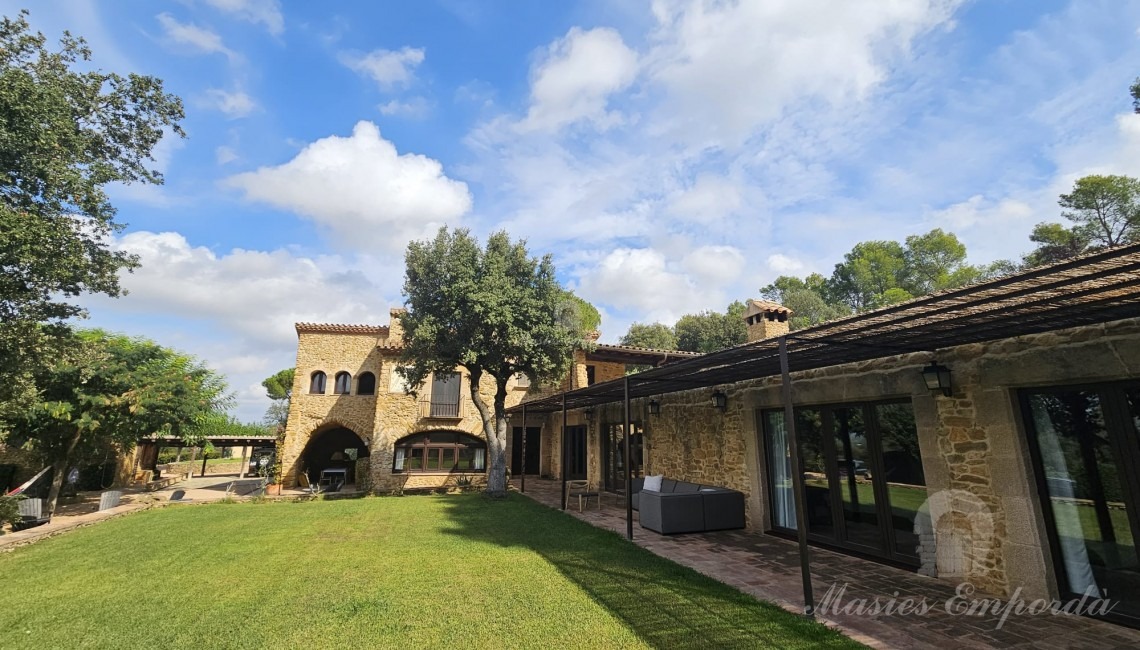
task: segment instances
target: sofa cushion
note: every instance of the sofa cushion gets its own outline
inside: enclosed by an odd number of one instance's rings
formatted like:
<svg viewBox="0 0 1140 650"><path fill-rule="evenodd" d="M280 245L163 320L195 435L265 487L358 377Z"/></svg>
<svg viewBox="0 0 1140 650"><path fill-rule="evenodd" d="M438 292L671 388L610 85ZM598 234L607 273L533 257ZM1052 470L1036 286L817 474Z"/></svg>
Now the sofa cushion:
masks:
<svg viewBox="0 0 1140 650"><path fill-rule="evenodd" d="M698 484L681 481L677 481L673 491L675 493L692 493L699 492L701 486Z"/></svg>
<svg viewBox="0 0 1140 650"><path fill-rule="evenodd" d="M651 475L643 478L643 484L641 489L660 492L662 489L663 475Z"/></svg>
<svg viewBox="0 0 1140 650"><path fill-rule="evenodd" d="M635 494L639 492L643 487L645 479L641 477L632 479L632 493Z"/></svg>
<svg viewBox="0 0 1140 650"><path fill-rule="evenodd" d="M661 489L660 491L664 493L673 493L677 481L673 480L674 479L663 478L662 483Z"/></svg>

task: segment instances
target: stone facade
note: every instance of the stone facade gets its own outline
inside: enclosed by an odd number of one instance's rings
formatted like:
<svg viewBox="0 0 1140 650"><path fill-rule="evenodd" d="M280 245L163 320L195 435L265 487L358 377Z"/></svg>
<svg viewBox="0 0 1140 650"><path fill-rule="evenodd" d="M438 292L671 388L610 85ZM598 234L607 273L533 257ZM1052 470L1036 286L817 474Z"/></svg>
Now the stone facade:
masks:
<svg viewBox="0 0 1140 650"><path fill-rule="evenodd" d="M471 398L467 374L460 367L461 380L459 418L427 418L420 401L430 393L430 386L423 387L420 398L407 394L400 379L394 375L402 345L402 332L398 325L399 310L393 310L392 324L388 327L299 324L297 362L288 422L284 440L279 448L283 486L292 487L296 485L306 447L314 438L327 431L343 427L355 433L368 448L367 477L359 482L378 492L437 488L455 484L459 476L449 473L393 473L395 442L409 434L427 431L458 431L486 440L481 419ZM375 395L357 395L359 375L369 371L377 377ZM332 394L337 372L348 372L353 379L350 394ZM309 393L311 377L317 371L325 373L327 380L325 394ZM485 403L492 403L495 390L493 379L485 376L479 385ZM518 403L527 390L512 385L507 402L508 407ZM484 480L483 475L471 475L475 483ZM510 453L509 436L506 451Z"/></svg>

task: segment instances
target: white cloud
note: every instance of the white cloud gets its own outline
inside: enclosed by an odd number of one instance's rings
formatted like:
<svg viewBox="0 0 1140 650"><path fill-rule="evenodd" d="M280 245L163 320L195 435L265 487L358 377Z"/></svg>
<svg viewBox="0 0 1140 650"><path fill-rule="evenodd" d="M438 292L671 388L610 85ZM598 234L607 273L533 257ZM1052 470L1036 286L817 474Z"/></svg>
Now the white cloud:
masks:
<svg viewBox="0 0 1140 650"><path fill-rule="evenodd" d="M793 257L779 253L775 253L768 256L766 261L769 269L778 274L788 274L793 275L801 273L806 269L805 265L799 260Z"/></svg>
<svg viewBox="0 0 1140 650"><path fill-rule="evenodd" d="M236 151L231 146L222 145L215 148L215 158L218 165L225 165L231 162L236 161L239 157Z"/></svg>
<svg viewBox="0 0 1140 650"><path fill-rule="evenodd" d="M1034 216L1034 209L1025 202L1008 198L996 202L987 199L981 195L974 195L965 201L954 204L942 210L935 211L928 219L934 226L950 230L970 228L980 224L988 229L1000 228L1007 229L1012 225L1022 225Z"/></svg>
<svg viewBox="0 0 1140 650"><path fill-rule="evenodd" d="M155 16L164 30L166 40L172 43L182 45L199 52L208 54L213 53L223 54L232 60L239 57L235 52L226 47L220 35L214 32L190 23L181 23L170 14L165 12Z"/></svg>
<svg viewBox="0 0 1140 650"><path fill-rule="evenodd" d="M742 192L737 184L725 178L703 174L697 177L690 187L680 192L669 202L668 211L680 219L702 223L709 223L739 211L743 204Z"/></svg>
<svg viewBox="0 0 1140 650"><path fill-rule="evenodd" d="M887 77L893 60L906 53L915 38L937 26L947 25L959 0L920 0L912 2L836 3L829 0L773 0L766 2L715 3L685 0L655 0L652 8L658 24L647 66L654 81L666 88L672 102L667 119L677 120L676 127L701 138L715 138L736 145L763 124L781 117L791 104L808 99L822 100L826 104L841 105L862 99Z"/></svg>
<svg viewBox="0 0 1140 650"><path fill-rule="evenodd" d="M681 264L687 273L692 276L699 286L719 288L738 278L745 268L746 261L744 255L740 249L731 246L715 245L705 245L697 248L689 253L682 259Z"/></svg>
<svg viewBox="0 0 1140 650"><path fill-rule="evenodd" d="M405 47L397 51L378 49L364 54L344 52L338 57L341 63L358 73L369 77L377 83L381 90L389 90L395 87L409 85L415 76L414 71L425 58L425 49Z"/></svg>
<svg viewBox="0 0 1140 650"><path fill-rule="evenodd" d="M227 178L226 185L242 190L246 199L261 202L299 214L327 228L341 244L362 249L378 248L389 251L400 251L409 239L424 237L445 223L455 223L471 208L472 200L466 184L447 177L438 161L419 154L399 154L394 144L382 137L379 128L371 122L361 121L354 128L351 137L330 136L308 145L291 161L274 167L266 167Z"/></svg>
<svg viewBox="0 0 1140 650"><path fill-rule="evenodd" d="M636 312L639 320L669 322L674 322L680 315L702 309L709 303L709 294L683 273L670 269L664 255L653 249L618 248L605 255L596 266L583 273L576 290L578 294L590 301Z"/></svg>
<svg viewBox="0 0 1140 650"><path fill-rule="evenodd" d="M266 251L235 249L220 255L205 247L192 245L180 233L140 231L122 235L115 247L139 255L141 266L132 273L123 275L120 282L130 292L127 297L109 302L124 310L143 310L192 320L209 321L249 339L260 341L267 347L292 344L295 340L293 324L299 321L374 323L386 321L386 310L378 289L361 270L354 269L350 259L339 256L298 257L284 250Z"/></svg>
<svg viewBox="0 0 1140 650"><path fill-rule="evenodd" d="M544 58L531 70L531 102L526 118L519 125L522 130L554 130L581 120L591 120L603 128L621 119L619 115L607 111L607 99L611 94L626 88L634 81L638 68L637 54L625 45L620 35L614 29L598 28L587 31L574 27L563 37L550 45Z"/></svg>
<svg viewBox="0 0 1140 650"><path fill-rule="evenodd" d="M421 118L426 116L432 109L432 104L427 99L417 96L406 101L392 100L378 106L380 113L387 116L402 116L412 118Z"/></svg>
<svg viewBox="0 0 1140 650"><path fill-rule="evenodd" d="M239 19L255 24L263 24L270 34L277 36L284 32L284 19L279 1L275 0L205 0L208 4L221 11L233 15Z"/></svg>
<svg viewBox="0 0 1140 650"><path fill-rule="evenodd" d="M247 116L259 107L253 98L241 90L230 92L220 89L208 89L203 103L211 108L222 111L230 120Z"/></svg>

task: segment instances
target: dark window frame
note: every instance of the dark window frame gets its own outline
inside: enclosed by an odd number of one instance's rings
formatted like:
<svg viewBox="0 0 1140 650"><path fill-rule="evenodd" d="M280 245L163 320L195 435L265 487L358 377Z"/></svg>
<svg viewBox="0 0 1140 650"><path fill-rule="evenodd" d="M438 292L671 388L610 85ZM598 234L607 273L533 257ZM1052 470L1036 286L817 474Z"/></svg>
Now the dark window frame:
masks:
<svg viewBox="0 0 1140 650"><path fill-rule="evenodd" d="M801 409L819 411L822 418L820 449L824 456L825 470L830 492L833 478L840 473L833 448L835 437L834 412L839 409L861 409L868 448L871 477L882 477L884 460L877 406L903 404L910 406L913 416L914 404L912 396L860 401L794 404L793 411L797 419ZM889 524L889 517L879 516L879 524L882 535L882 548L869 547L846 540L846 523L843 519L842 504L836 504L834 495L829 494L833 523L831 536L814 533L808 526L808 540L814 544L836 549L841 552L912 570L919 564L917 557L897 551L895 531ZM795 530L778 525L775 520L775 510L771 501L775 492L774 477L770 469L773 451L768 445L769 431L768 414L775 412L783 416L784 410L782 406L759 409L761 431L760 442L764 450L765 487L768 492L767 519L770 530L780 535L793 537L797 535ZM892 507L884 485L877 479L871 479L877 512L891 514Z"/></svg>
<svg viewBox="0 0 1140 650"><path fill-rule="evenodd" d="M357 390L356 394L361 395L366 395L371 396L376 394L376 376L374 373L366 371L357 376L356 380L357 386ZM367 391L366 386L371 386ZM370 384L366 384L366 382L370 382Z"/></svg>
<svg viewBox="0 0 1140 650"><path fill-rule="evenodd" d="M351 393L352 379L352 375L346 371L339 371L334 378L334 388L333 393L337 395L347 395Z"/></svg>
<svg viewBox="0 0 1140 650"><path fill-rule="evenodd" d="M453 371L448 373L432 373L432 386L429 393L428 417L437 418L459 418L462 399L462 373ZM455 384L453 389L448 385L454 380ZM440 376L447 376L447 379L440 380Z"/></svg>
<svg viewBox="0 0 1140 650"><path fill-rule="evenodd" d="M325 394L327 387L327 374L319 370L311 373L309 391L310 394Z"/></svg>
<svg viewBox="0 0 1140 650"><path fill-rule="evenodd" d="M1106 430L1119 432L1126 437L1131 423L1128 416L1127 391L1139 387L1140 383L1135 378L1114 381L1088 382L1056 385L1019 387L1013 390L1020 418L1019 426L1029 453L1029 466L1027 470L1031 475L1031 486L1036 492L1036 504L1044 524L1049 557L1057 587L1062 599L1073 598L1067 574L1056 517L1050 505L1051 495L1030 402L1031 396L1037 394L1056 394L1074 391L1097 392ZM1140 450L1135 449L1136 441L1121 440L1119 435L1108 441L1118 455L1116 460L1124 465L1126 469L1140 464ZM1104 616L1090 616L1136 628L1140 626L1140 618L1115 610ZM1129 505L1140 507L1140 493L1135 481L1125 481L1122 487L1125 497L1133 499ZM1129 525L1135 539L1140 539L1140 515L1134 509L1129 511ZM1133 429L1133 434L1140 439L1140 430Z"/></svg>
<svg viewBox="0 0 1140 650"><path fill-rule="evenodd" d="M396 474L482 474L488 471L487 445L485 440L464 432L442 430L433 432L422 432L409 435L397 440L394 446L392 472ZM462 469L458 468L460 450L470 448L483 451L482 468L471 467ZM451 455L454 463L450 469L436 468L427 468L427 460L434 451L438 460L442 462L443 450L454 450ZM407 462L412 456L412 450L421 450L422 467L411 469L407 468ZM434 433L453 438L455 441L433 443L430 436ZM397 469L397 463L401 460L398 453L401 448L404 452L403 459L403 467ZM407 441L415 439L411 444Z"/></svg>

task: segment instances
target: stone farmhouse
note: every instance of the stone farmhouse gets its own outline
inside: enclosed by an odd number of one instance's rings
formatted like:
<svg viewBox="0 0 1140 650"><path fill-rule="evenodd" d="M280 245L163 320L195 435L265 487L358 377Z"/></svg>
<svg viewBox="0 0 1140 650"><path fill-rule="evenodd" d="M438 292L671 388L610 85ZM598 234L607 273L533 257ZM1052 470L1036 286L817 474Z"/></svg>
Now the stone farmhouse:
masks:
<svg viewBox="0 0 1140 650"><path fill-rule="evenodd" d="M468 480L477 485L485 480L487 458L482 423L470 395L469 383L463 367L446 376L434 375L415 398L407 394L402 379L395 371L403 339L398 317L402 309L392 309L389 326L297 323L298 347L296 371L285 438L280 447L283 486L297 486L302 474L313 484L331 476L364 489L381 492L449 487ZM507 405L514 406L530 398L624 377L627 365L654 366L699 355L692 353L600 344L589 352L577 350L568 376L559 386L533 387L524 375L512 379ZM547 476L556 471L558 455L549 431L531 427L526 454L526 473ZM523 472L522 427L515 427L508 441L509 469L515 477ZM494 397L494 380L483 378L483 395L488 404Z"/></svg>
<svg viewBox="0 0 1140 650"><path fill-rule="evenodd" d="M744 494L748 529L794 539L803 525L808 543L958 583L965 580L992 594L1063 600L1087 594L1120 600L1111 616L1128 625L1140 625L1140 565L1134 540L1140 539L1140 246L1134 244L791 332L788 309L774 303L750 300L746 317L750 340L741 346L705 355L601 345L594 352L577 352L571 375L560 386L535 389L516 379L509 403L513 430L509 451L512 470L558 480L583 479L603 490L625 495L626 478L660 474L680 481L731 488ZM443 486L463 477L479 481L486 465L479 424L459 368L454 375L438 377L414 400L393 373L401 341L397 317L387 327L299 324L296 384L282 455L286 486L304 471L313 479L332 466L375 491ZM627 376L631 364L650 368Z"/></svg>

